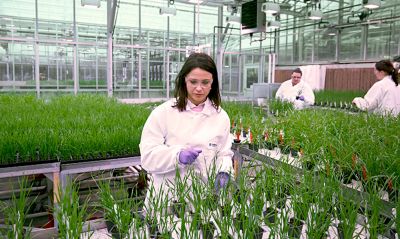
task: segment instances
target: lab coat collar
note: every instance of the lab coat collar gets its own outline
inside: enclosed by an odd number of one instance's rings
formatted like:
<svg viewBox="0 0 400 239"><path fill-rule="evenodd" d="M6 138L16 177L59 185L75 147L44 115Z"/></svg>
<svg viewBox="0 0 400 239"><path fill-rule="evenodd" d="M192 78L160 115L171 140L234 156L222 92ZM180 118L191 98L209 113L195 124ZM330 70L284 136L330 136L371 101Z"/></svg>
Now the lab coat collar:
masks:
<svg viewBox="0 0 400 239"><path fill-rule="evenodd" d="M197 106L188 99L187 102L187 104L186 109L189 110ZM207 97L206 101L198 105L205 105L205 103L208 99Z"/></svg>
<svg viewBox="0 0 400 239"><path fill-rule="evenodd" d="M389 75L385 76L382 80L382 81L389 82L393 82L394 84L394 81L393 81L391 76Z"/></svg>
<svg viewBox="0 0 400 239"><path fill-rule="evenodd" d="M204 103L203 101L204 106L203 110L200 112L197 113L202 113L207 115L211 115L212 113L216 111L208 97ZM186 109L188 111L190 111L192 107L196 107L195 106L189 99L187 100Z"/></svg>

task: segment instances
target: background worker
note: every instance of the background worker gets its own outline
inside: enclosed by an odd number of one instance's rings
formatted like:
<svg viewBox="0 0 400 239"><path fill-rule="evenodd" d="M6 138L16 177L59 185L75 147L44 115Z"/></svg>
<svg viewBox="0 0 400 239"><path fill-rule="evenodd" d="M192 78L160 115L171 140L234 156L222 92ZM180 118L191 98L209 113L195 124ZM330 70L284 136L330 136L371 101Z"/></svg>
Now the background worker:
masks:
<svg viewBox="0 0 400 239"><path fill-rule="evenodd" d="M315 97L312 89L306 82L302 80L302 72L299 67L293 70L293 71L290 79L282 83L276 93L275 98L283 101L287 101L293 103L295 109L302 109L309 106L313 105L315 101Z"/></svg>
<svg viewBox="0 0 400 239"><path fill-rule="evenodd" d="M395 56L393 59L393 65L395 69L395 71L396 69L399 75L400 73L400 54L399 56Z"/></svg>
<svg viewBox="0 0 400 239"><path fill-rule="evenodd" d="M228 115L221 107L221 100L217 70L216 66L211 57L203 53L194 53L187 58L177 77L174 98L160 105L152 111L145 124L142 133L140 145L141 165L152 176L154 189L157 193L160 188L164 191L166 182L174 183L177 169L178 167L182 179L191 167L203 181L208 181L208 173L214 166L217 172L215 187L217 191L226 186L233 171L232 162L233 153L231 149L232 141L230 134L230 120Z"/></svg>
<svg viewBox="0 0 400 239"><path fill-rule="evenodd" d="M375 64L374 73L378 81L369 89L364 98L360 97L356 97L352 102L354 104L360 109L383 115L388 115L397 116L400 111L400 86L398 86L398 73L394 67L391 61L387 60L381 60Z"/></svg>

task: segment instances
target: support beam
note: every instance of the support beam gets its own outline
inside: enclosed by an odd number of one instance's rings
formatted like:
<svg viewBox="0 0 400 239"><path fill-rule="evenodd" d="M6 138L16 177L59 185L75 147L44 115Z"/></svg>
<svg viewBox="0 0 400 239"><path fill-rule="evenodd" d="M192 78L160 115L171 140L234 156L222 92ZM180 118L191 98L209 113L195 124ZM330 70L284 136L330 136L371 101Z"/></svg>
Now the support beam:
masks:
<svg viewBox="0 0 400 239"><path fill-rule="evenodd" d="M108 96L112 98L113 92L113 77L112 79L113 73L113 55L112 57L113 51L113 38L112 40L114 27L115 14L117 3L116 5L116 0L107 0L107 88Z"/></svg>

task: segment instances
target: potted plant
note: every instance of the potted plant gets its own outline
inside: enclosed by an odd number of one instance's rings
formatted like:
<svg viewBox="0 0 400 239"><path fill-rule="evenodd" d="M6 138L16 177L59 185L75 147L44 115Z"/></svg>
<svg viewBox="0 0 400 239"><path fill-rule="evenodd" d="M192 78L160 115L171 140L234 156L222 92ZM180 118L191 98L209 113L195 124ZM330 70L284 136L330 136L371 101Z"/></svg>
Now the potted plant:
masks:
<svg viewBox="0 0 400 239"><path fill-rule="evenodd" d="M4 234L4 238L30 238L31 231L30 227L25 227L27 213L30 209L34 200L36 200L36 196L33 201L29 201L30 194L31 190L27 177L23 177L18 179L19 191L17 195L15 190L12 194L11 200L7 203L3 201L0 201L0 210L3 214L5 218L5 228L0 228L0 235Z"/></svg>
<svg viewBox="0 0 400 239"><path fill-rule="evenodd" d="M113 185L109 179L108 181L102 181L98 182L100 202L101 206L104 211L104 216L110 233L113 238L130 238L134 233L131 229L133 220L135 215L131 210L139 211L139 208L137 204L133 199L128 197L128 190L125 188L123 179L122 181L116 184L116 189L112 191L111 185Z"/></svg>
<svg viewBox="0 0 400 239"><path fill-rule="evenodd" d="M58 224L58 237L66 239L71 238L79 238L83 230L83 225L90 216L88 215L87 210L89 198L88 198L80 205L79 198L78 185L72 182L68 182L64 188L59 188L58 204L54 208L55 216L57 220ZM90 238L91 234L89 232L88 237Z"/></svg>

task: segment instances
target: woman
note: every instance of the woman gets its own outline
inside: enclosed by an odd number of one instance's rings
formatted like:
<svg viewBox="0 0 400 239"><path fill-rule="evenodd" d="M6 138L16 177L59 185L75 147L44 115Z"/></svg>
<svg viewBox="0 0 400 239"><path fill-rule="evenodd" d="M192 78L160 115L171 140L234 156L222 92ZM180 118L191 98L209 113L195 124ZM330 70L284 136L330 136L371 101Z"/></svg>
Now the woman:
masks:
<svg viewBox="0 0 400 239"><path fill-rule="evenodd" d="M364 98L357 97L351 102L355 105L362 110L366 110L375 113L383 115L388 115L397 116L400 111L400 88L398 85L398 74L394 68L392 63L388 60L381 60L375 64L374 74L378 80L368 91Z"/></svg>
<svg viewBox="0 0 400 239"><path fill-rule="evenodd" d="M164 103L153 110L143 128L140 146L142 168L152 175L155 193L161 189L166 192L166 182L175 182L176 169L179 169L182 179L191 167L204 181L208 180L208 172L214 167L218 172L215 184L216 190L226 186L229 180L232 169L232 158L230 130L230 121L228 115L220 106L221 102L216 65L210 56L202 53L195 53L188 57L176 79L175 98Z"/></svg>

